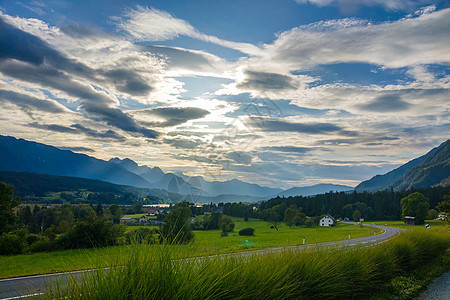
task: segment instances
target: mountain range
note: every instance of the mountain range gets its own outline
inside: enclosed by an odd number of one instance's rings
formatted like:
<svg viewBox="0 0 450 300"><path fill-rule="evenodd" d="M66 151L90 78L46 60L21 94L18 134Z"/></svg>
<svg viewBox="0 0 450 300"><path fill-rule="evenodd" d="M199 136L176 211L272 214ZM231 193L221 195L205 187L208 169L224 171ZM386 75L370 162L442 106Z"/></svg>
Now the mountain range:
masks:
<svg viewBox="0 0 450 300"><path fill-rule="evenodd" d="M264 187L235 179L227 181L217 181L211 182L204 180L202 176L189 177L182 174L179 176L172 173L166 173L157 167L140 166L130 159L113 158L108 161L101 160L84 154L75 153L69 150L64 150L48 145L7 136L0 136L0 171L10 171L74 177L99 180L119 185L124 185L142 188L162 189L174 194L194 195L213 198L233 191L233 195L246 196L252 198L268 198L282 191L283 189ZM227 198L236 198L231 195Z"/></svg>

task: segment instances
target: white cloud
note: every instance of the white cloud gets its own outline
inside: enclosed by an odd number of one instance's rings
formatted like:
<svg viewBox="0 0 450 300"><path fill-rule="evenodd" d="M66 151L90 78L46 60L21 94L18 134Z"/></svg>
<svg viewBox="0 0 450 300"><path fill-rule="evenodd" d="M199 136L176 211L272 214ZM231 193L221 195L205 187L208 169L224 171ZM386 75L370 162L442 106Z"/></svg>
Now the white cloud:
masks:
<svg viewBox="0 0 450 300"><path fill-rule="evenodd" d="M258 55L262 54L261 49L251 44L235 42L224 40L214 36L208 35L199 31L188 22L184 20L177 18L166 12L151 8L138 6L126 13L124 17L114 17L113 20L115 20L119 29L127 33L133 40L142 41L157 41L170 40L180 36L186 36L203 41L215 44L240 51L246 54L254 55Z"/></svg>
<svg viewBox="0 0 450 300"><path fill-rule="evenodd" d="M155 9L151 9L146 7L137 6L134 10L130 10L125 16L126 21L121 21L121 19L117 19L119 28L129 34L133 39L138 40L156 41L169 40L182 35L190 36L196 33L195 29L189 22L174 17L166 12Z"/></svg>
<svg viewBox="0 0 450 300"><path fill-rule="evenodd" d="M441 63L450 61L450 8L432 13L423 14L417 17L406 18L393 22L387 22L374 25L354 22L349 26L348 19L338 21L331 27L322 23L314 26L298 27L280 34L273 44L266 45L265 49L268 54L265 58L273 63L279 63L287 65L294 70L304 69L315 65L345 62L358 62L375 64L391 68L398 68L421 64ZM343 22L346 26L338 26Z"/></svg>

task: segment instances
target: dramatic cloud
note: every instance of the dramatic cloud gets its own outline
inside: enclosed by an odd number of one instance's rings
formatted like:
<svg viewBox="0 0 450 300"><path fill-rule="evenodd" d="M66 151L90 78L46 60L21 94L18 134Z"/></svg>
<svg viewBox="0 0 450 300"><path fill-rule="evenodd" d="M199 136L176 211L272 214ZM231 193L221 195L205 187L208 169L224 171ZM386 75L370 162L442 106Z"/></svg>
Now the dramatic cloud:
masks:
<svg viewBox="0 0 450 300"><path fill-rule="evenodd" d="M94 71L80 63L67 58L57 51L51 48L48 44L37 37L14 27L6 23L0 17L0 72L10 77L26 82L34 83L43 87L55 89L61 91L81 102L80 108L84 110L86 114L110 125L131 133L139 134L148 138L155 138L159 135L156 131L139 126L131 117L115 107L118 103L116 99L110 97L107 93L95 90L91 85L81 83L72 76L80 76L85 79L93 79L96 75ZM124 83L123 85L118 84L118 88L133 94L140 94L148 92L151 88L135 74L131 71L118 69L104 73L108 77Z"/></svg>

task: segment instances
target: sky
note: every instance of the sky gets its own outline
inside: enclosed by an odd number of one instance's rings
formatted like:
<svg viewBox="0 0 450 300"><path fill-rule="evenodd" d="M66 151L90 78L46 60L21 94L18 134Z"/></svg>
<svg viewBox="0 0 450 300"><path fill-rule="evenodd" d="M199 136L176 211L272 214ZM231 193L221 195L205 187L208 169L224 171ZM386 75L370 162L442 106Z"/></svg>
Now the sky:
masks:
<svg viewBox="0 0 450 300"><path fill-rule="evenodd" d="M0 134L39 142L108 160L114 157L133 159L139 164L216 181L237 179L266 186L286 188L323 183L355 185L378 174L383 174L423 154L448 139L450 128L450 1L406 0L299 0L248 1L244 0L148 1L103 0L91 1L24 1L0 0Z"/></svg>

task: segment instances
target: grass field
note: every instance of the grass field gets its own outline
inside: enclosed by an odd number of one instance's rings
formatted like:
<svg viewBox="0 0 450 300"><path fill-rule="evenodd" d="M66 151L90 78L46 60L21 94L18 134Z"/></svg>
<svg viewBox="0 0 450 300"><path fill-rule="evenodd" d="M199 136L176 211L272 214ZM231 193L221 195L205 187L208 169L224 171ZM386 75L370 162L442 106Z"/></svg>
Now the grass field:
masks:
<svg viewBox="0 0 450 300"><path fill-rule="evenodd" d="M377 225L387 226L405 229L410 230L426 230L425 225L410 226L405 224L403 221L376 221L372 222L368 221L370 222L364 222L368 224L374 223ZM431 228L432 228L439 227L437 228L448 226L445 221L433 220L427 220L426 219L425 224L429 224Z"/></svg>
<svg viewBox="0 0 450 300"><path fill-rule="evenodd" d="M259 249L268 247L291 246L303 244L303 238L305 238L306 244L348 239L348 234L352 238L357 238L374 234L374 232L379 233L378 229L370 228L365 226L361 228L355 225L338 223L335 227L318 227L306 228L302 226L297 227L293 226L290 228L283 223L278 224L279 230L271 229L268 222L251 220L243 223L242 219L234 219L236 226L234 232L229 233L228 237L220 237L220 230L202 231L196 231L194 245L201 249L207 249L211 252L215 253L224 252L231 252L249 249ZM247 237L238 235L239 230L246 227L250 227L255 228L255 235Z"/></svg>
<svg viewBox="0 0 450 300"><path fill-rule="evenodd" d="M283 224L279 224L279 230L270 229L270 224L263 221L252 220L245 222L240 219L234 219L236 226L235 230L226 237L220 237L220 230L204 231L195 231L195 241L189 245L177 246L177 254L181 257L189 257L241 251L248 249L258 249L269 247L289 246L302 244L304 236L307 244L337 240L347 239L349 234L354 238L371 235L375 229L366 227L361 228L355 225L343 224L328 228L320 227L307 228L294 226L290 228ZM129 257L129 246L116 246L107 248L70 250L9 256L0 256L0 278L38 274L90 268L100 265L114 257ZM255 227L255 237L243 237L238 235L238 231L245 227ZM127 231L139 228L139 226L128 226Z"/></svg>

